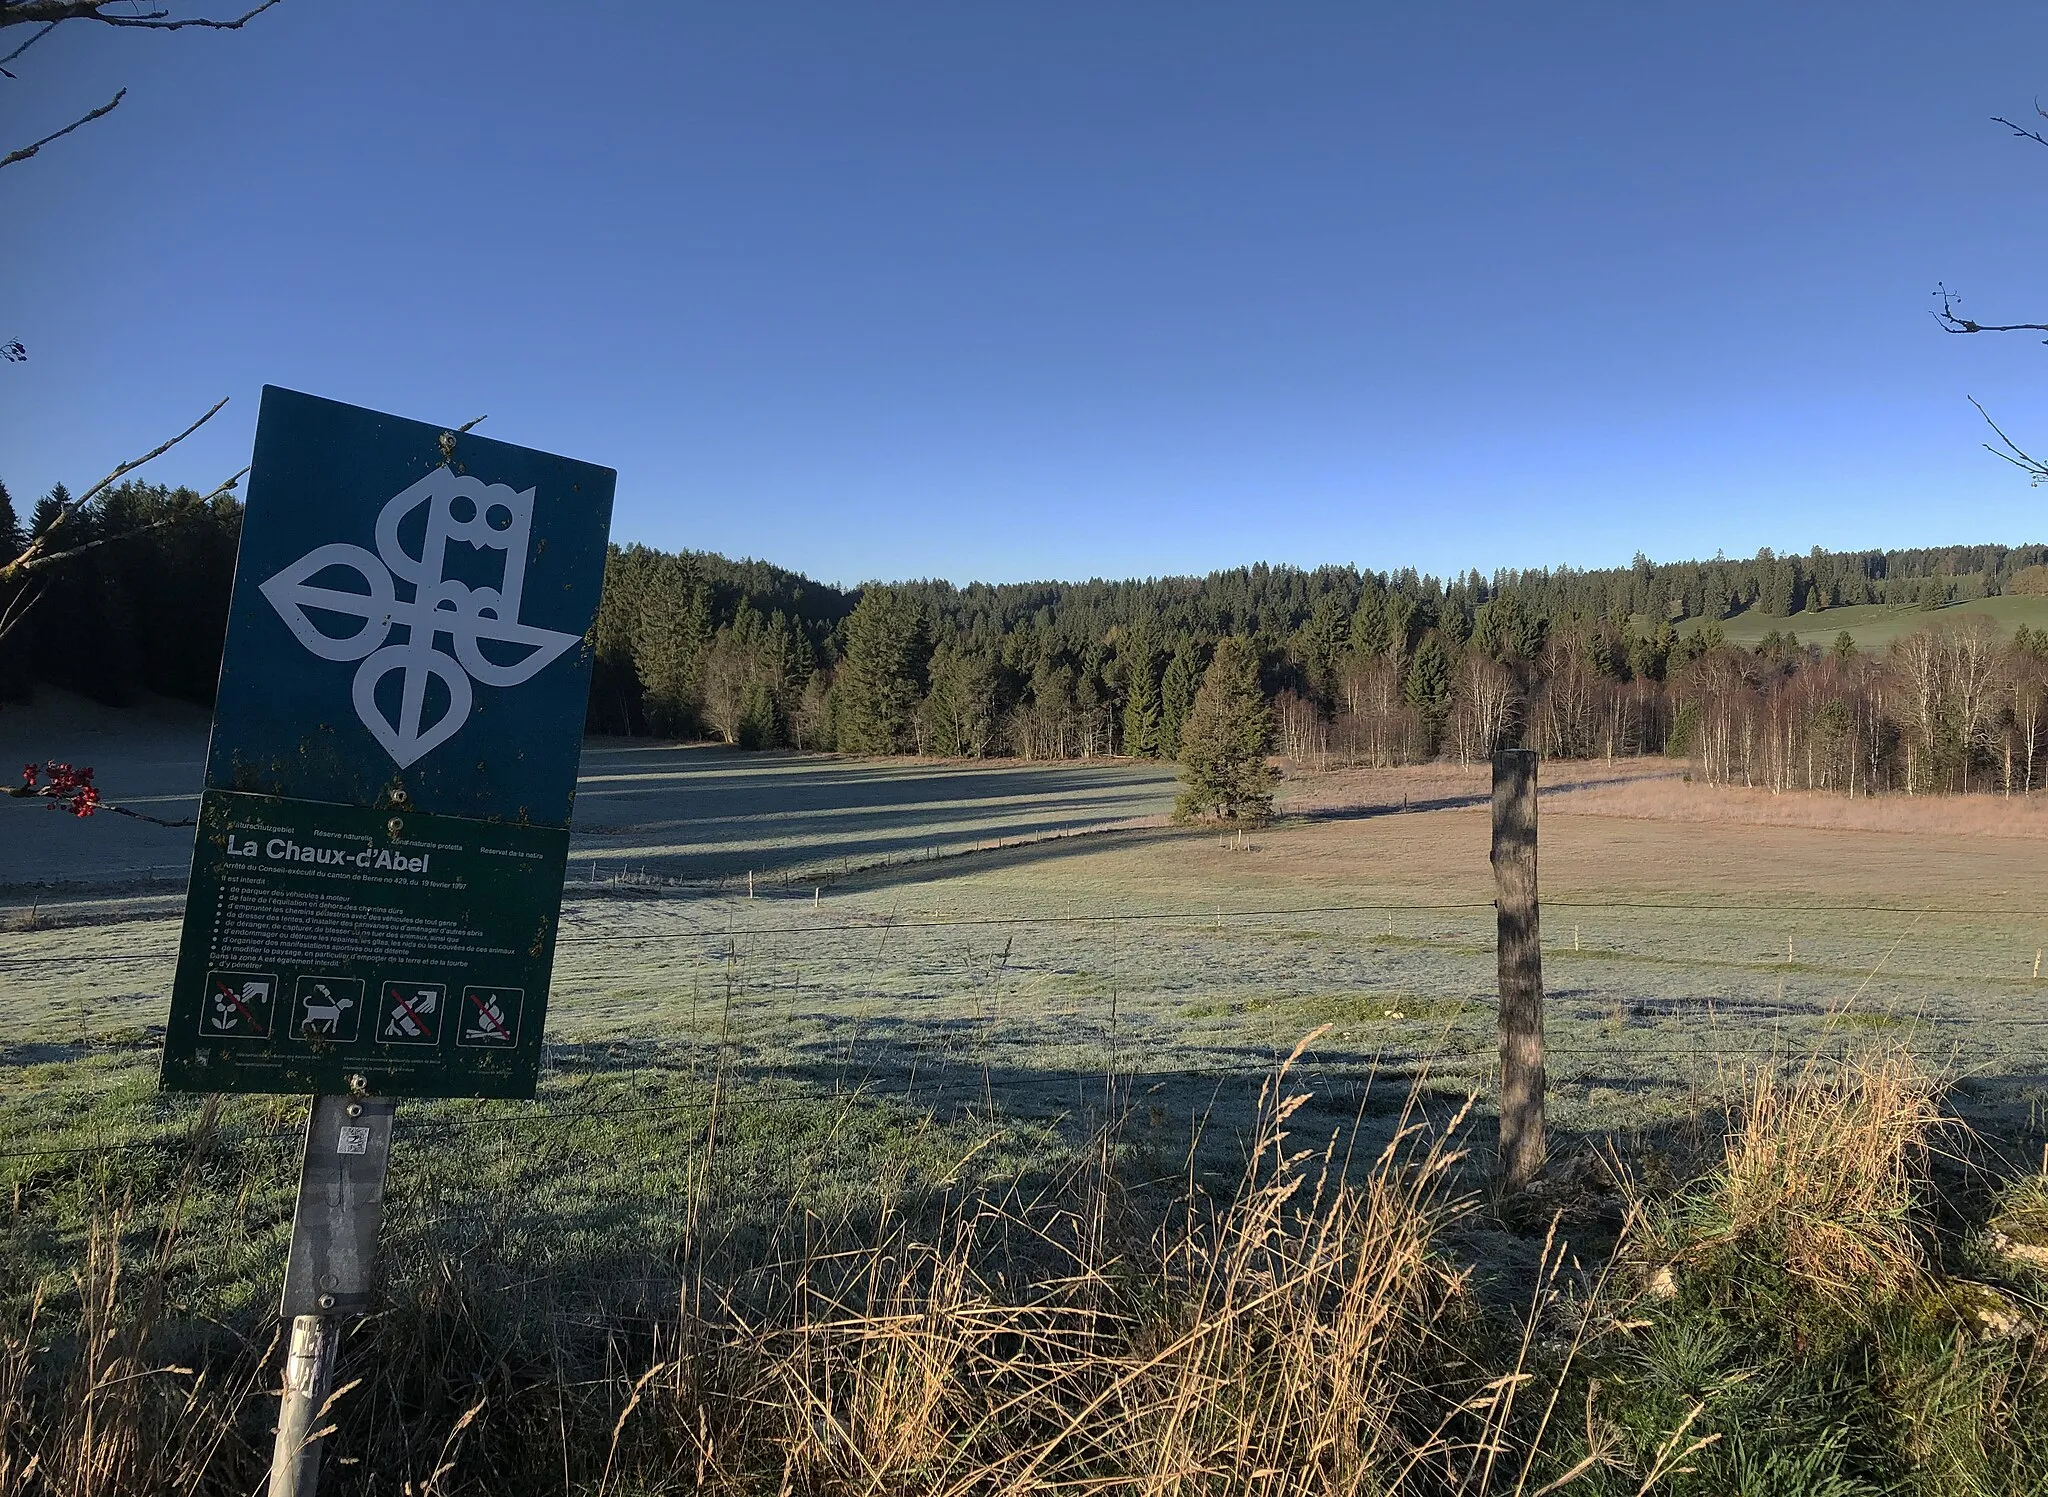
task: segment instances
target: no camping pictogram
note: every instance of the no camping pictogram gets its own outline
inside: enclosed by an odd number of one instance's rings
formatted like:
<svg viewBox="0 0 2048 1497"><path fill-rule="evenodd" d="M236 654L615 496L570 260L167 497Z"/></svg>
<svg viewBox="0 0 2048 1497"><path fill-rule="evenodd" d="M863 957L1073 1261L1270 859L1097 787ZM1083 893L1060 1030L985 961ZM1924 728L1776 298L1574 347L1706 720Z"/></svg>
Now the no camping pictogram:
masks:
<svg viewBox="0 0 2048 1497"><path fill-rule="evenodd" d="M438 1042L441 1018L445 1009L447 988L439 983L409 981L388 981L383 986L377 1039L384 1043L432 1046Z"/></svg>
<svg viewBox="0 0 2048 1497"><path fill-rule="evenodd" d="M203 1036L261 1040L270 1034L278 981L274 974L229 970L214 970L207 974L206 994L202 1002L199 1029Z"/></svg>
<svg viewBox="0 0 2048 1497"><path fill-rule="evenodd" d="M512 1048L517 1046L525 990L515 987L493 986L471 986L464 989L456 1042L459 1047Z"/></svg>

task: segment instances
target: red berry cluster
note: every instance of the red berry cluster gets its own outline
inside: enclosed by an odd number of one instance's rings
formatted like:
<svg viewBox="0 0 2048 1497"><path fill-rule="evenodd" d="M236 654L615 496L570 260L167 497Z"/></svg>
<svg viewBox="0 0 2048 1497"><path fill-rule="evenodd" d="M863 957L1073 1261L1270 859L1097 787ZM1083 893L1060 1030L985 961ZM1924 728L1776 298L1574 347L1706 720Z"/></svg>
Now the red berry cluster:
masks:
<svg viewBox="0 0 2048 1497"><path fill-rule="evenodd" d="M52 809L67 810L79 818L92 815L100 803L100 792L92 783L94 771L91 767L76 768L68 763L50 761L40 771L35 764L24 765L22 789L17 794L38 796L50 800ZM47 775L49 783L38 785L39 774Z"/></svg>

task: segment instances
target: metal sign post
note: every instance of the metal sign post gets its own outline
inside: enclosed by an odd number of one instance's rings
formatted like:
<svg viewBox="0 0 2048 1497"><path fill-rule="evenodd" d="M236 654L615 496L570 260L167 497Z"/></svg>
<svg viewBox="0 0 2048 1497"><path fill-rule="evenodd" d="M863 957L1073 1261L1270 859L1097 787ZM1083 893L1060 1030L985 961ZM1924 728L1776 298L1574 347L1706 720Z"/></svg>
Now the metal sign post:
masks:
<svg viewBox="0 0 2048 1497"><path fill-rule="evenodd" d="M317 1434L332 1382L333 1361L343 1317L368 1309L395 1105L390 1099L315 1097L309 1116L281 1312L292 1327L270 1483L270 1497L309 1497L316 1485L320 1456Z"/></svg>
<svg viewBox="0 0 2048 1497"><path fill-rule="evenodd" d="M293 1326L272 1476L272 1497L311 1497L340 1327L368 1306L396 1097L532 1097L537 1083L590 666L589 638L601 589L615 476L611 470L284 390L264 390L161 1071L165 1091L314 1093L281 1309Z"/></svg>

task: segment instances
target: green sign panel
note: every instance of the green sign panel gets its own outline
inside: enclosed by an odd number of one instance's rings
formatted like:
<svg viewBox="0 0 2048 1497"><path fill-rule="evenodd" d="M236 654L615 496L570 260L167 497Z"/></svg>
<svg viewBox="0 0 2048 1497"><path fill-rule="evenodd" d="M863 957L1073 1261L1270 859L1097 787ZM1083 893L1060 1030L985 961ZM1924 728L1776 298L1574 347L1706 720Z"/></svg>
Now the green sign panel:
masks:
<svg viewBox="0 0 2048 1497"><path fill-rule="evenodd" d="M568 840L566 830L207 790L176 978L164 1083L180 1090L347 1093L358 1075L361 1090L384 1096L438 1095L532 1096Z"/></svg>
<svg viewBox="0 0 2048 1497"><path fill-rule="evenodd" d="M305 1092L397 1096L531 1097L537 1081L590 664L587 642L600 591L614 475L608 470L278 389L264 391L161 1076L165 1089L213 1092Z"/></svg>

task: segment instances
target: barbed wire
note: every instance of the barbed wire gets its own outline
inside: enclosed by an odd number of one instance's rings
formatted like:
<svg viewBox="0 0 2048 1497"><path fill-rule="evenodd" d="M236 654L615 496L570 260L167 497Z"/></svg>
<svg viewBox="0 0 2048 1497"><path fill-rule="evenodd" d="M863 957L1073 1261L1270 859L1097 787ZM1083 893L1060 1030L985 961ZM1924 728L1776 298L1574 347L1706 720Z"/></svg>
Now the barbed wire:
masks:
<svg viewBox="0 0 2048 1497"><path fill-rule="evenodd" d="M1241 921L1339 914L1391 915L1489 910L1496 906L1489 901L1392 903L1387 901L1242 910L1231 909L869 919L865 920L764 926L708 926L679 931L599 931L566 933L557 937L556 947L595 944L623 944L782 935L862 934L956 928ZM1712 915L1723 913L1769 913L1790 918L1805 914L1875 913L1921 917L1932 915L1973 915L2013 920L2048 919L2048 911L1948 906L1906 906L1871 904L1756 904L1732 902L1699 903L1545 898L1542 907L1577 910L1628 909ZM120 951L0 956L0 971L44 966L176 960L176 951ZM1564 954L1563 948L1546 948L1545 955Z"/></svg>

